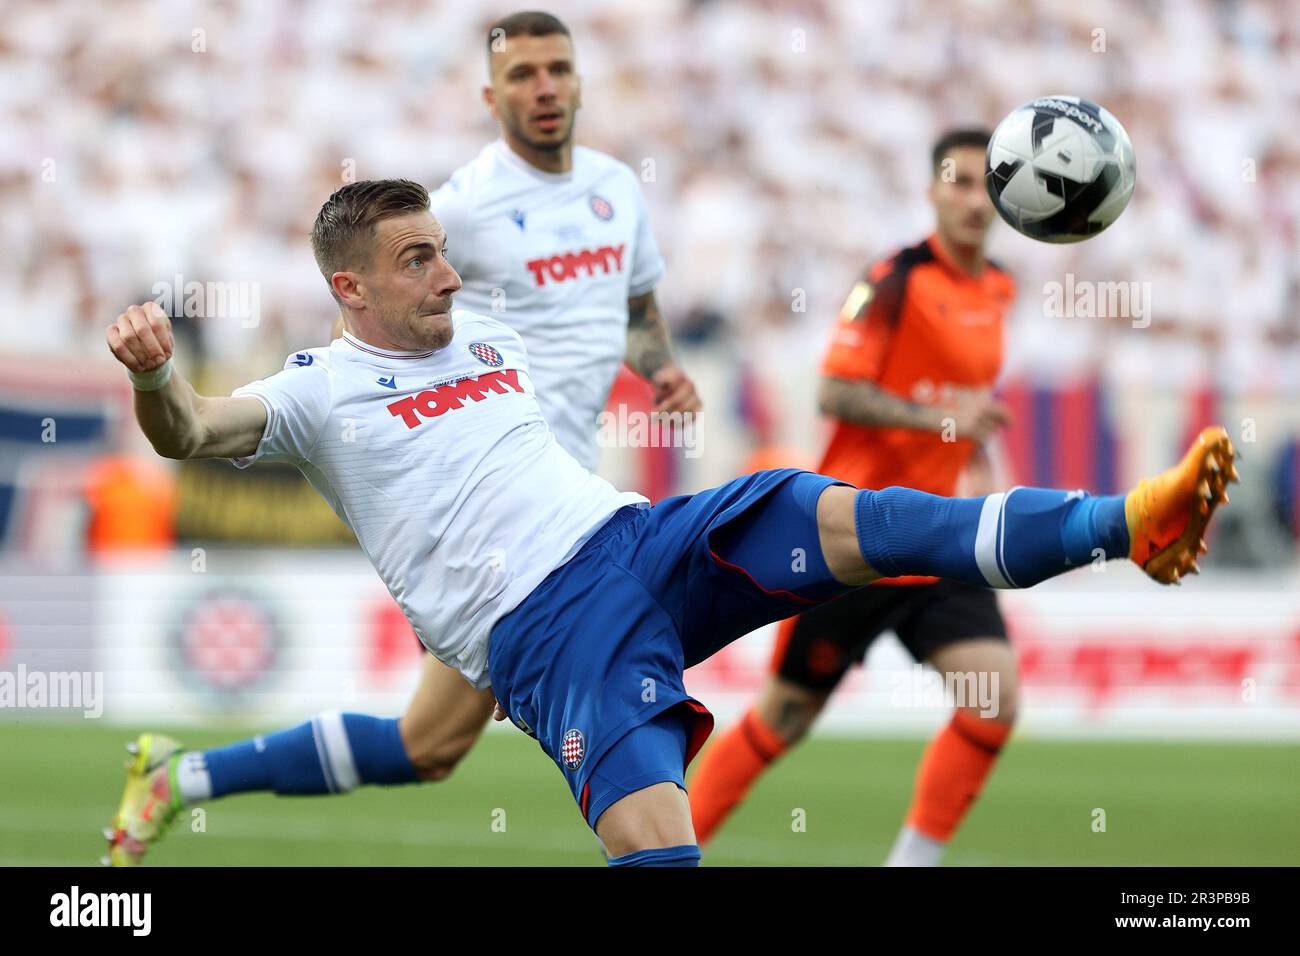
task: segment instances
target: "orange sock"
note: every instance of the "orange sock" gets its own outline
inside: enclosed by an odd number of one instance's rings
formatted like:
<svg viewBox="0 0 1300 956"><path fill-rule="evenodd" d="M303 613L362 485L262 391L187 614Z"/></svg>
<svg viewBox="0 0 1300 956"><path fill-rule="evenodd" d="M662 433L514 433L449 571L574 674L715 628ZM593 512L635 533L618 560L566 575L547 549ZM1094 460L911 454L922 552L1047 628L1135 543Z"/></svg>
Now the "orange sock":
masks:
<svg viewBox="0 0 1300 956"><path fill-rule="evenodd" d="M913 799L907 820L908 825L931 839L945 843L949 841L980 791L1011 730L1011 726L993 719L976 717L964 711L957 711L950 722L935 737L926 750L919 765Z"/></svg>
<svg viewBox="0 0 1300 956"><path fill-rule="evenodd" d="M697 843L704 845L716 829L745 796L754 781L786 748L785 742L750 709L738 722L716 738L700 757L689 787L689 795Z"/></svg>

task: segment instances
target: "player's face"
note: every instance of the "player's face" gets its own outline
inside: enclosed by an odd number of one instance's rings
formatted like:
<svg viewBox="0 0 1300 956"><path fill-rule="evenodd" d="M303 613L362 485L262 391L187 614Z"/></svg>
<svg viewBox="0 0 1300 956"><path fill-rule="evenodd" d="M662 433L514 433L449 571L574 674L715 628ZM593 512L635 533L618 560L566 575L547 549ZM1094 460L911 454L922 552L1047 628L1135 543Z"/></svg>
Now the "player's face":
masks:
<svg viewBox="0 0 1300 956"><path fill-rule="evenodd" d="M504 39L504 50L490 55L491 85L484 89L484 98L494 119L498 121L507 139L542 152L555 152L570 143L576 112L580 105L580 82L575 69L573 48L569 37L563 34L551 34L544 36L518 36Z"/></svg>
<svg viewBox="0 0 1300 956"><path fill-rule="evenodd" d="M938 232L952 245L967 247L981 247L995 213L984 183L985 150L978 147L957 147L948 153L930 186L929 196L935 210Z"/></svg>
<svg viewBox="0 0 1300 956"><path fill-rule="evenodd" d="M422 211L383 220L376 226L373 259L368 269L359 275L358 291L382 341L390 342L394 348L416 350L445 348L452 339L451 307L453 294L461 288L461 279L445 258L446 235L430 211Z"/></svg>

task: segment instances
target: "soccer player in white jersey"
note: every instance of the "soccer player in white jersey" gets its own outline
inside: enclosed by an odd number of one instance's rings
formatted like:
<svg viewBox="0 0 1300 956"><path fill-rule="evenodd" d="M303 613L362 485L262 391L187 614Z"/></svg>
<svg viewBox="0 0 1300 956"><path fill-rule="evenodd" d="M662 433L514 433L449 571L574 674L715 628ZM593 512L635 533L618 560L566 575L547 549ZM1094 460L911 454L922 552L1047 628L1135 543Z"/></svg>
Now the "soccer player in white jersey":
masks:
<svg viewBox="0 0 1300 956"><path fill-rule="evenodd" d="M684 784L684 769L707 735L713 718L684 691L682 672L751 630L889 575L927 574L995 587L1025 587L1103 556L1134 560L1155 580L1169 584L1195 569L1208 522L1235 473L1232 444L1223 428L1206 428L1179 464L1123 496L1092 497L1081 491L1023 488L980 498L944 498L909 489L857 490L834 479L793 469L761 472L653 506L591 474L558 444L540 411L522 338L497 319L451 308L461 281L441 252L446 238L418 184L392 180L344 185L321 209L311 235L316 259L344 318L347 334L326 347L290 355L283 371L222 398L201 397L172 367L170 322L155 304L131 307L105 332L109 348L133 375L137 420L158 453L174 458L229 457L243 467L259 459L293 462L350 528L427 649L496 701L498 713L535 737L563 774L586 822L594 829L612 865L693 865L699 861ZM252 755L218 769L221 774L276 772ZM181 760L169 767L171 776L218 773ZM165 809L147 793L137 820L148 822ZM332 760L331 773L366 776L367 768Z"/></svg>
<svg viewBox="0 0 1300 956"><path fill-rule="evenodd" d="M561 446L590 471L597 467L596 423L622 361L653 386L656 412L693 415L701 407L692 383L673 360L669 336L653 291L664 270L637 177L622 161L573 143L574 119L582 99L572 40L564 23L547 13L522 11L494 23L488 30L489 82L482 95L502 134L431 196L431 208L451 239L446 255L462 279L458 305L500 319L523 337L542 412ZM263 790L296 795L344 793L361 783L395 784L445 779L477 740L493 709L490 694L475 692L454 670L425 654L419 686L400 720L333 711L286 731L190 757L165 805L172 807L236 793ZM148 843L127 838L127 825L141 785L129 775L126 795L109 835L111 863L136 863ZM134 742L131 766L176 764L179 745L155 734ZM188 772L212 764L218 769L233 760L243 769L248 753L266 761L266 769L228 776ZM392 388L402 385L408 357L394 359ZM157 772L160 792L172 785L166 773ZM137 832L162 832L157 827L136 827Z"/></svg>

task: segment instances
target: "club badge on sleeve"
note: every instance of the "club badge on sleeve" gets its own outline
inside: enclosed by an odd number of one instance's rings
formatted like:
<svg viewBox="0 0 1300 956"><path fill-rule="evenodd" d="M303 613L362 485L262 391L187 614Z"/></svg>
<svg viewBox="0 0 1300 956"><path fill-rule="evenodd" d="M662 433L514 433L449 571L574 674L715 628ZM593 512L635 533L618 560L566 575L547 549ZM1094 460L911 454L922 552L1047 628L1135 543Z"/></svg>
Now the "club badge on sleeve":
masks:
<svg viewBox="0 0 1300 956"><path fill-rule="evenodd" d="M585 756L585 739L581 731L577 729L570 729L565 732L562 743L561 756L563 764L566 770L575 771L581 767Z"/></svg>

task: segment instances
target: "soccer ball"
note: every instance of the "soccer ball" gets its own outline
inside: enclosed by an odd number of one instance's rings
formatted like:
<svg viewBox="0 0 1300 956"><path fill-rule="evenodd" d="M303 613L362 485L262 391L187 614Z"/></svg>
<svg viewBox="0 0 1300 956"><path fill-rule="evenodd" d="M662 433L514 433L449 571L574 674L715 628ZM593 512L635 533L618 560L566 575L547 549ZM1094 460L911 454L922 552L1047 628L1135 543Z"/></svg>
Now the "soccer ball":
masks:
<svg viewBox="0 0 1300 956"><path fill-rule="evenodd" d="M994 206L1007 223L1026 236L1051 243L1076 242L1098 234L1116 220L1129 202L1135 183L1135 157L1130 137L1116 118L1097 104L1072 96L1044 96L1022 105L1002 120L991 135L986 158L986 185Z"/></svg>

